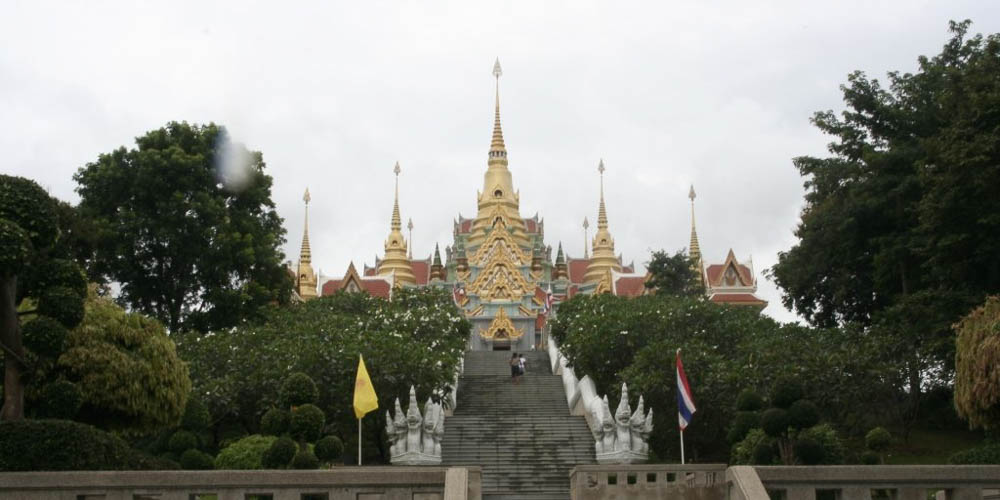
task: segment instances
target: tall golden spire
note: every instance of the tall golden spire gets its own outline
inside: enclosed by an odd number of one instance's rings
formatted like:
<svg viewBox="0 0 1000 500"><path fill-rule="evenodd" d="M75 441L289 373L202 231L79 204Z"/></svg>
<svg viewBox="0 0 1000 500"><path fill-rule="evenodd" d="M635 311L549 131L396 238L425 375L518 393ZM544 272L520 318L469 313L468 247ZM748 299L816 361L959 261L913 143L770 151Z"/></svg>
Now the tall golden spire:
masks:
<svg viewBox="0 0 1000 500"><path fill-rule="evenodd" d="M608 229L608 220L606 212L603 190L603 174L606 168L601 158L598 168L600 175L600 198L598 220L598 228L592 243L592 254L584 278L584 283L595 283L601 281L610 270L621 272L621 265L615 253L614 246L614 241Z"/></svg>
<svg viewBox="0 0 1000 500"><path fill-rule="evenodd" d="M696 273L699 283L702 279L702 257L700 251L700 247L696 231L694 204L696 194L692 184L690 188L688 196L691 201L691 232L689 250L689 257L692 262L692 266Z"/></svg>
<svg viewBox="0 0 1000 500"><path fill-rule="evenodd" d="M407 243L401 231L402 227L398 198L398 177L401 170L397 161L393 170L396 177L395 182L395 191L390 233L385 243L385 256L377 265L377 275L394 275L394 281L395 285L410 284L415 284L416 281L407 252Z"/></svg>
<svg viewBox="0 0 1000 500"><path fill-rule="evenodd" d="M300 257L295 281L296 287L296 291L302 299L307 300L316 297L317 293L317 278L311 266L311 251L308 233L308 204L312 200L307 187L303 199L305 206L304 231L300 253Z"/></svg>
<svg viewBox="0 0 1000 500"><path fill-rule="evenodd" d="M508 169L508 160L501 126L499 100L499 77L503 74L497 58L493 68L493 75L496 80L494 129L488 156L488 168L484 176L484 186L477 199L478 210L468 242L471 249L483 243L487 235L492 229L498 218L502 218L519 246L524 247L530 246L526 232L526 226L519 213L519 196L514 190L511 173Z"/></svg>

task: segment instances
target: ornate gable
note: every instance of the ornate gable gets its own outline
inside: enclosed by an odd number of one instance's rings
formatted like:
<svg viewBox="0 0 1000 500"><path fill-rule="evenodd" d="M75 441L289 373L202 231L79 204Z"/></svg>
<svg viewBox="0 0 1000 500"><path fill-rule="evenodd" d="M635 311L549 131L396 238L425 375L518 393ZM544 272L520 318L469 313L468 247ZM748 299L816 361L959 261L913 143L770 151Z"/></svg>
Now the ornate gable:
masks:
<svg viewBox="0 0 1000 500"><path fill-rule="evenodd" d="M516 340L524 335L524 331L516 328L511 321L503 308L500 308L496 316L489 326L486 330L481 331L480 336L485 339L495 341L509 341Z"/></svg>

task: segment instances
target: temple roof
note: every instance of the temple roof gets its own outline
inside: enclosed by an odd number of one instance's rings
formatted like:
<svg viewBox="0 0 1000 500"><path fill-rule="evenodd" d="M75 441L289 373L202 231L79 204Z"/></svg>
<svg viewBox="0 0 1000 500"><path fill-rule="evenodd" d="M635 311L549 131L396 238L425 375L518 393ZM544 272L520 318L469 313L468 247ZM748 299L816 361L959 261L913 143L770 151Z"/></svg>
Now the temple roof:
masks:
<svg viewBox="0 0 1000 500"><path fill-rule="evenodd" d="M613 273L613 293L618 296L633 297L643 295L645 288L646 276L630 274L628 275L620 275L617 273Z"/></svg>
<svg viewBox="0 0 1000 500"><path fill-rule="evenodd" d="M714 303L727 304L752 305L759 305L763 307L767 305L767 301L761 299L755 295L750 293L717 293L708 298Z"/></svg>

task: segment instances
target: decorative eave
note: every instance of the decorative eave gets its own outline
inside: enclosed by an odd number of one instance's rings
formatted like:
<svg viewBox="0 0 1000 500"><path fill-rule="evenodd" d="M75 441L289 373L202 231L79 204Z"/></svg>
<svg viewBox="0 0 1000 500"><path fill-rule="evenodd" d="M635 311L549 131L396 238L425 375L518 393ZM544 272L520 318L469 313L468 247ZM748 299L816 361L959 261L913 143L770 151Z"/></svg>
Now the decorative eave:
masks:
<svg viewBox="0 0 1000 500"><path fill-rule="evenodd" d="M520 338L524 335L524 331L515 327L503 308L499 308L496 316L487 329L480 332L480 335L483 339L495 341L507 341L516 340Z"/></svg>

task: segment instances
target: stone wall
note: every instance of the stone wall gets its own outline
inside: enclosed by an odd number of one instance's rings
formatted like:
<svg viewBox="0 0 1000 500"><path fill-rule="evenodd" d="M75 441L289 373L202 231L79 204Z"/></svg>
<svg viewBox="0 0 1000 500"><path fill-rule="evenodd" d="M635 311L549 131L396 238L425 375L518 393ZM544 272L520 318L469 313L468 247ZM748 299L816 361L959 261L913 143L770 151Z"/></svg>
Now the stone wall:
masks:
<svg viewBox="0 0 1000 500"><path fill-rule="evenodd" d="M701 464L689 465L665 464L655 465L598 465L576 466L571 473L571 499L576 500L598 500L605 499L626 500L665 499L688 500L724 500L726 481L726 464Z"/></svg>
<svg viewBox="0 0 1000 500"><path fill-rule="evenodd" d="M464 468L420 467L339 467L331 470L296 471L261 470L257 471L135 471L13 472L0 474L0 498L25 500L341 500L481 500L481 471L478 467Z"/></svg>

